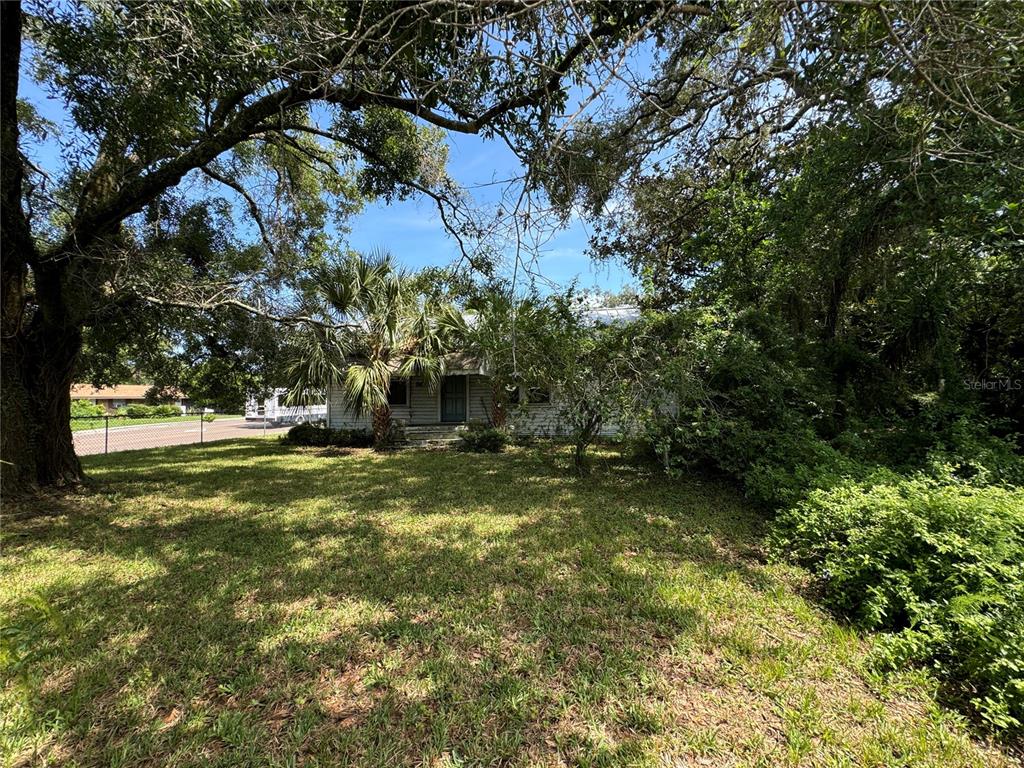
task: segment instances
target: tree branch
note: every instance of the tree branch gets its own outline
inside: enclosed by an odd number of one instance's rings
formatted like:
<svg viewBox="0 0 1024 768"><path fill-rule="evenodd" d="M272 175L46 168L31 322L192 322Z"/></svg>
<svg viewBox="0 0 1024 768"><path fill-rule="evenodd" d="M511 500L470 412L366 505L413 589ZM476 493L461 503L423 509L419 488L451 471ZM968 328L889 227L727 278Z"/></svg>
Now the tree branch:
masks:
<svg viewBox="0 0 1024 768"><path fill-rule="evenodd" d="M168 299L141 292L133 289L131 293L139 299L156 306L179 308L201 311L210 311L226 308L236 308L253 316L263 318L278 323L288 325L307 325L328 330L352 329L357 328L357 324L351 323L332 323L307 315L280 315L252 305L235 298L223 298L204 301L190 301L182 299Z"/></svg>
<svg viewBox="0 0 1024 768"><path fill-rule="evenodd" d="M276 250L263 222L259 207L256 202L240 184L218 173L207 166L203 166L200 170L210 178L230 188L236 192L246 201L251 218L255 221L265 246L271 254L276 254Z"/></svg>

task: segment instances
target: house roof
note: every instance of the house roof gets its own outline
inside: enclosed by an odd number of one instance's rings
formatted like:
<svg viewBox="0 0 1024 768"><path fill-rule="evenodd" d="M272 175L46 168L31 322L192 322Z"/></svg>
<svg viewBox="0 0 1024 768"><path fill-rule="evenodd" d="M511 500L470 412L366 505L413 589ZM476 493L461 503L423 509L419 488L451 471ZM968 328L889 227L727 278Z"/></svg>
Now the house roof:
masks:
<svg viewBox="0 0 1024 768"><path fill-rule="evenodd" d="M144 399L146 394L153 386L152 384L121 384L97 388L87 384L73 384L71 388L71 398L76 399L107 399L140 400ZM174 389L167 392L174 397L181 397L183 394Z"/></svg>
<svg viewBox="0 0 1024 768"><path fill-rule="evenodd" d="M452 352L444 356L445 367L447 374L480 374L484 373L484 369L483 362L477 357L467 352Z"/></svg>
<svg viewBox="0 0 1024 768"><path fill-rule="evenodd" d="M616 325L623 325L635 322L640 318L641 314L640 308L636 306L616 306L612 307L596 307L585 310L582 317L595 324Z"/></svg>

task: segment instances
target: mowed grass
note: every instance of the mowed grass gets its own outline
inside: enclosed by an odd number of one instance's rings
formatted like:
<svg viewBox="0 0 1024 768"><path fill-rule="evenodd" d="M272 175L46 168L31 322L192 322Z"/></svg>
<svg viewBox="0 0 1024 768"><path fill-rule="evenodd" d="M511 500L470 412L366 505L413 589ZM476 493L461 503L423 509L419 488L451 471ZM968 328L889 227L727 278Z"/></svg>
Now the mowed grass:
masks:
<svg viewBox="0 0 1024 768"><path fill-rule="evenodd" d="M239 441L87 458L94 485L87 492L28 507L5 506L2 593L5 631L38 653L17 676L8 669L0 702L3 758L6 765L605 766L947 766L1011 764L1010 757L969 737L963 720L935 705L925 679L912 673L883 683L866 672L867 641L822 614L802 595L802 573L763 561L759 517L729 488L706 482L670 480L606 450L587 479L573 478L564 454L553 449L519 450L502 455L290 449L269 441Z"/></svg>

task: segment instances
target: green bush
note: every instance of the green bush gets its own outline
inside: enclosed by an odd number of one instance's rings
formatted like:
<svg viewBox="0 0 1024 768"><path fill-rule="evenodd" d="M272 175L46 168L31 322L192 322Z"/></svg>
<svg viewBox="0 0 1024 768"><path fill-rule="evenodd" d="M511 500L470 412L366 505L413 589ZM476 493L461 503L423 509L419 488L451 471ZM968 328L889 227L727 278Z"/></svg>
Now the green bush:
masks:
<svg viewBox="0 0 1024 768"><path fill-rule="evenodd" d="M79 417L89 417L105 415L106 411L102 406L93 403L87 400L76 399L71 401L70 410L70 414L72 418Z"/></svg>
<svg viewBox="0 0 1024 768"><path fill-rule="evenodd" d="M691 413L687 418L669 421L649 429L639 444L647 447L645 453L662 461L673 475L693 470L723 473L738 481L748 497L771 510L795 504L812 488L830 487L837 483L862 477L870 471L866 463L847 456L816 435L811 427L795 418L787 418L777 425L760 426L753 420L736 415L725 416L718 411Z"/></svg>
<svg viewBox="0 0 1024 768"><path fill-rule="evenodd" d="M758 455L747 466L736 469L735 474L742 483L747 496L772 509L789 507L802 499L813 489L826 489L842 483L872 475L878 468L843 454L827 442L816 436L808 426L789 431L769 432L749 440L758 446Z"/></svg>
<svg viewBox="0 0 1024 768"><path fill-rule="evenodd" d="M480 453L498 453L504 450L509 441L507 432L482 423L470 423L466 431L460 434L459 449L464 451Z"/></svg>
<svg viewBox="0 0 1024 768"><path fill-rule="evenodd" d="M179 416L182 415L181 409L177 406L170 404L153 405L133 404L123 408L117 409L117 415L135 419Z"/></svg>
<svg viewBox="0 0 1024 768"><path fill-rule="evenodd" d="M957 477L977 485L989 483L1024 485L1024 460L1015 441L1021 437L1013 434L1006 421L987 418L975 404L932 395L912 397L912 413L897 422L884 418L855 423L835 441L839 449L873 463L879 463L910 473L921 470L942 473L951 468Z"/></svg>
<svg viewBox="0 0 1024 768"><path fill-rule="evenodd" d="M373 443L372 434L366 430L335 429L304 423L293 427L288 431L285 440L288 444L311 447L370 447Z"/></svg>
<svg viewBox="0 0 1024 768"><path fill-rule="evenodd" d="M896 668L911 662L927 665L946 683L949 691L995 728L1017 733L1024 730L1024 489L992 486L974 487L949 476L943 480L923 474L907 477L882 472L872 482L846 483L810 492L806 499L778 515L771 538L772 548L811 570L820 578L825 602L863 627L887 633L878 645L877 659L885 666Z"/></svg>

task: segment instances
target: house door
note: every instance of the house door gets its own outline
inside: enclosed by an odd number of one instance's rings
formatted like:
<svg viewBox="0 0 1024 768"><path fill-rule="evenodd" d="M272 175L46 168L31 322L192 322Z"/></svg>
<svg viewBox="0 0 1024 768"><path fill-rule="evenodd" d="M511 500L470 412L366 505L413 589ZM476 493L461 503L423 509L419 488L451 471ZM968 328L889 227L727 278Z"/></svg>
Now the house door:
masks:
<svg viewBox="0 0 1024 768"><path fill-rule="evenodd" d="M440 418L442 422L464 422L466 418L466 376L448 376L443 379L440 392L441 406Z"/></svg>

